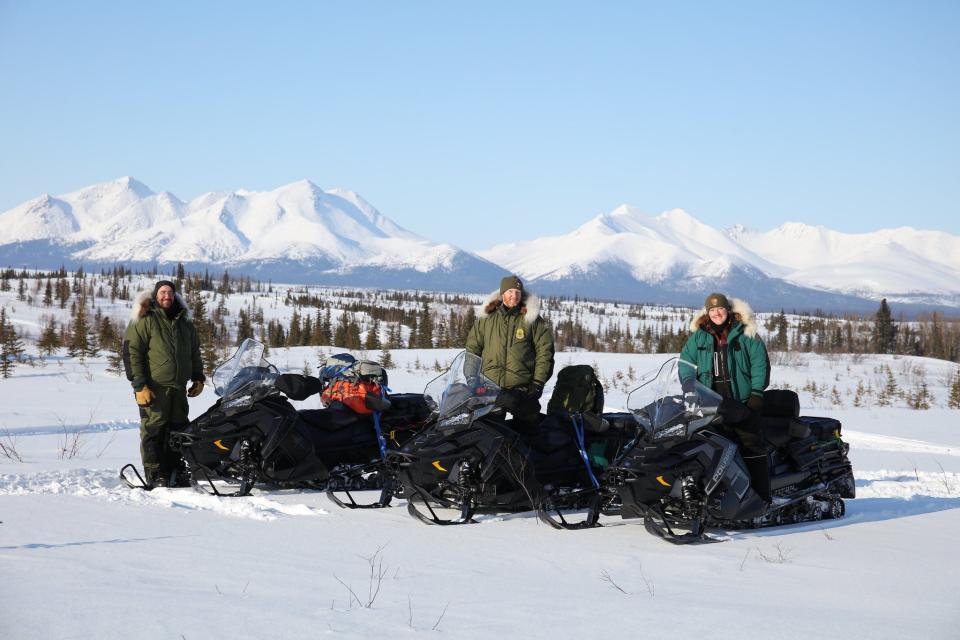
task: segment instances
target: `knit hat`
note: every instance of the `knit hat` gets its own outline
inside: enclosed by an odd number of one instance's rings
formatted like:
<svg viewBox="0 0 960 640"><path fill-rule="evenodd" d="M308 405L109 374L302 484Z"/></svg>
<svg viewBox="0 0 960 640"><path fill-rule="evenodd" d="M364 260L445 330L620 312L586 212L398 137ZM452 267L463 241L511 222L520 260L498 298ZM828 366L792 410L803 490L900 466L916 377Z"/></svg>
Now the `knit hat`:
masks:
<svg viewBox="0 0 960 640"><path fill-rule="evenodd" d="M726 296L721 293L711 293L706 299L704 305L706 311L713 309L711 308L723 307L729 310L731 306Z"/></svg>
<svg viewBox="0 0 960 640"><path fill-rule="evenodd" d="M161 280L156 283L153 292L153 299L155 300L157 296L158 290L164 286L169 286L172 290L175 295L176 291L176 285L171 281L167 280Z"/></svg>
<svg viewBox="0 0 960 640"><path fill-rule="evenodd" d="M500 293L501 295L509 289L519 289L522 293L523 289L523 284L517 275L510 275L502 279L500 285Z"/></svg>

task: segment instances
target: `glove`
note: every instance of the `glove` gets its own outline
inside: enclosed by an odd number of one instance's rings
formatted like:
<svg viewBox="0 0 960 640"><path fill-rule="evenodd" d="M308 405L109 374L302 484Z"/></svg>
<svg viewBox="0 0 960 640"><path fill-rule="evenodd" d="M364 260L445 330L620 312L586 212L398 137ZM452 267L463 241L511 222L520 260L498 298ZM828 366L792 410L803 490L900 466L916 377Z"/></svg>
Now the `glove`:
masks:
<svg viewBox="0 0 960 640"><path fill-rule="evenodd" d="M193 381L187 392L187 396L192 398L198 396L202 391L204 387L204 381Z"/></svg>
<svg viewBox="0 0 960 640"><path fill-rule="evenodd" d="M514 389L504 389L499 394L494 405L511 413L514 413L520 405L523 394Z"/></svg>
<svg viewBox="0 0 960 640"><path fill-rule="evenodd" d="M695 393L695 378L687 378L681 381L681 387L684 395L693 394Z"/></svg>
<svg viewBox="0 0 960 640"><path fill-rule="evenodd" d="M154 395L150 388L145 385L139 390L135 391L135 395L136 401L139 406L149 406L154 400Z"/></svg>
<svg viewBox="0 0 960 640"><path fill-rule="evenodd" d="M544 384L538 381L533 381L527 389L527 394L529 398L537 400L541 398L543 392Z"/></svg>
<svg viewBox="0 0 960 640"><path fill-rule="evenodd" d="M762 414L763 408L763 397L759 395L751 394L747 402L747 406L754 412L759 415Z"/></svg>

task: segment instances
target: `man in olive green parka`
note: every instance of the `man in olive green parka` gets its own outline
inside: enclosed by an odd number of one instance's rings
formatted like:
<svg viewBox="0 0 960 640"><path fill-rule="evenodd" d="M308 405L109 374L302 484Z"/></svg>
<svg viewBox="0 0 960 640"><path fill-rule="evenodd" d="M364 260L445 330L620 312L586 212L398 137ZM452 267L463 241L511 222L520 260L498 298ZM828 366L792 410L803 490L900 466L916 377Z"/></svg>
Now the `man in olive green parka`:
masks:
<svg viewBox="0 0 960 640"><path fill-rule="evenodd" d="M188 484L183 463L178 452L170 449L168 441L171 429L188 423L187 396L195 397L201 393L205 382L197 333L186 307L171 281L157 281L152 293L144 290L136 299L122 346L123 359L127 377L132 385L141 416L141 453L146 483L151 487ZM186 388L187 381L192 381L190 388Z"/></svg>
<svg viewBox="0 0 960 640"><path fill-rule="evenodd" d="M539 414L539 398L554 369L554 343L550 325L539 314L540 307L539 298L525 290L522 282L515 274L502 279L499 290L492 293L467 337L466 350L481 357L481 372L502 388L511 390L524 396L527 401L513 413L516 418L528 421L535 420Z"/></svg>

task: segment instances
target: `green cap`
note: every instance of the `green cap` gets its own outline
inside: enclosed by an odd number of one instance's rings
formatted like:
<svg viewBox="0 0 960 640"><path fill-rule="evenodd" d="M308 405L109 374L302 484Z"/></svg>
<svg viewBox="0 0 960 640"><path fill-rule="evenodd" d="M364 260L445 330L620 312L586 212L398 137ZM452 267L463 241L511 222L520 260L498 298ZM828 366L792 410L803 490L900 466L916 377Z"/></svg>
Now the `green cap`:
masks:
<svg viewBox="0 0 960 640"><path fill-rule="evenodd" d="M502 279L500 285L500 293L501 295L509 289L519 289L522 293L523 289L523 284L519 277L515 275L510 275Z"/></svg>
<svg viewBox="0 0 960 640"><path fill-rule="evenodd" d="M704 305L706 312L713 308L723 307L729 310L731 306L726 296L721 293L711 293L706 299Z"/></svg>

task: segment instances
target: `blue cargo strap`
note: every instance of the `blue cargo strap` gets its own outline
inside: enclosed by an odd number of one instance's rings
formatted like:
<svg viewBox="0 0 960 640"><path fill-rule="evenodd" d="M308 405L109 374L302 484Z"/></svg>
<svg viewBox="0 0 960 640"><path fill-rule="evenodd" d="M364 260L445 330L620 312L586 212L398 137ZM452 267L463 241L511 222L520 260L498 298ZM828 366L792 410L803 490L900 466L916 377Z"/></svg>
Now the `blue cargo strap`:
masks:
<svg viewBox="0 0 960 640"><path fill-rule="evenodd" d="M585 465L589 477L594 487L599 488L600 484L593 473L585 447L585 426L581 414L571 414L571 418L577 438L580 455Z"/></svg>
<svg viewBox="0 0 960 640"><path fill-rule="evenodd" d="M385 460L386 456L386 447L387 449L386 441L383 434L380 420L381 412L379 411L373 411L373 421L379 448L381 459ZM385 399L386 393L390 390L386 387L381 385L381 397Z"/></svg>

